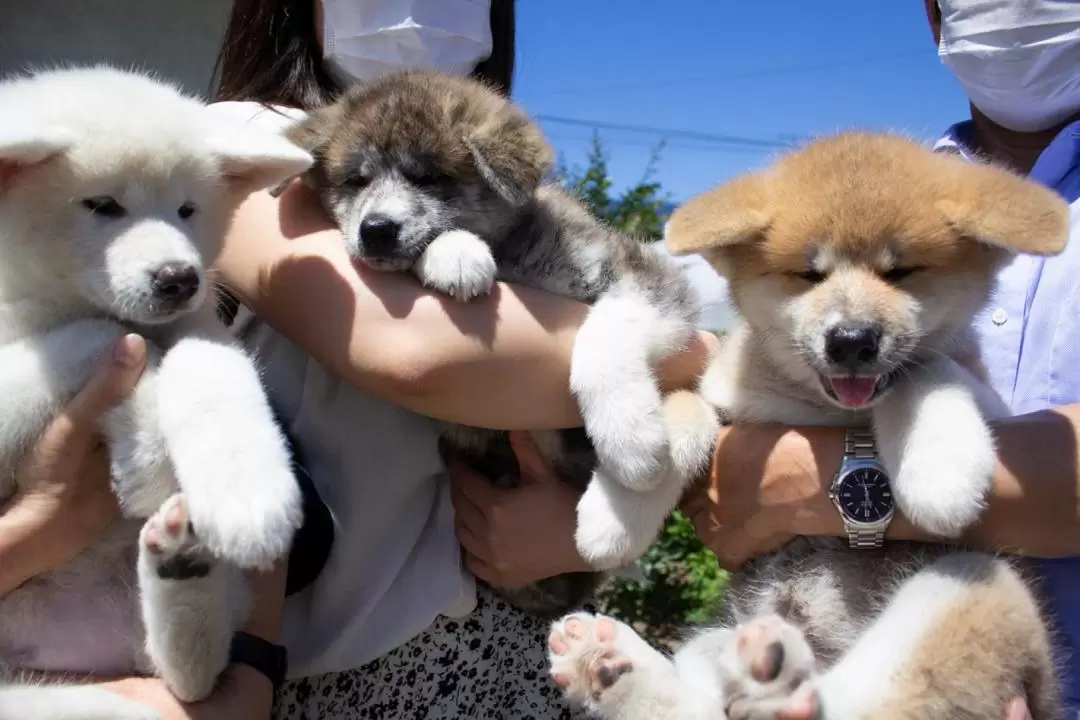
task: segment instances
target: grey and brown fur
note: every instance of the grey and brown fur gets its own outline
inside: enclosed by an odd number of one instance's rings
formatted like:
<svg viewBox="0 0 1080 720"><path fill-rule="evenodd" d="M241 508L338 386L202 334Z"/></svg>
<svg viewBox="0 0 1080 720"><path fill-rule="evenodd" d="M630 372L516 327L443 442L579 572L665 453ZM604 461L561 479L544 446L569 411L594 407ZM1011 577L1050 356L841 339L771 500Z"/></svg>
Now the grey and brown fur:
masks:
<svg viewBox="0 0 1080 720"><path fill-rule="evenodd" d="M717 425L713 413L690 392L663 397L652 372L652 362L688 345L693 336L697 307L687 283L675 265L598 221L583 205L554 184L545 184L554 156L540 130L520 108L479 82L420 71L392 75L354 87L334 104L315 112L288 135L317 158L306 179L341 228L351 255L375 269L412 272L426 285L465 301L488 292L496 280L536 287L594 305L575 343L571 383L584 417L585 429L533 433L541 451L564 480L582 492L577 539L582 555L599 569L611 569L639 557L654 539L688 479L698 471ZM444 437L482 471L499 482L512 482L519 472L504 431L449 426ZM579 604L595 587L594 574L564 575L506 595L528 610L555 615Z"/></svg>
<svg viewBox="0 0 1080 720"><path fill-rule="evenodd" d="M816 141L772 166L692 199L672 215L667 240L674 253L701 252L728 280L741 321L706 374L702 390L731 421L874 428L899 512L923 531L954 540L979 517L992 484L997 458L988 422L1009 412L987 384L973 338L972 319L989 298L998 271L1017 253L1053 255L1063 251L1069 236L1069 206L1051 191L998 168L936 153L898 137L853 133ZM608 618L574 615L557 622L552 637L553 674L566 691L605 718L798 718L935 720L1003 718L1010 699L1026 695L1034 718L1062 718L1060 691L1037 589L1018 561L943 544L891 543L876 551L852 550L839 538L798 538L776 553L754 561L730 579L721 628L696 634L671 661L650 648L630 628Z"/></svg>

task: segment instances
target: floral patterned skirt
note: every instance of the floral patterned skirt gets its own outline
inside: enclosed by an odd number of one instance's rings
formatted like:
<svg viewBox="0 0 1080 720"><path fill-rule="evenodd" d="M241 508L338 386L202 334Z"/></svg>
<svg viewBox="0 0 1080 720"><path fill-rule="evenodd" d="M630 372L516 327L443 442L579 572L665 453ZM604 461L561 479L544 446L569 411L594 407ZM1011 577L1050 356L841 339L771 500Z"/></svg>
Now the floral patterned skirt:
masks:
<svg viewBox="0 0 1080 720"><path fill-rule="evenodd" d="M273 720L439 720L472 718L518 720L578 720L586 715L570 707L549 677L547 657L548 623L518 610L482 587L478 587L478 605L470 616L460 619L440 618L415 639L356 670L292 680L284 685L276 696Z"/></svg>

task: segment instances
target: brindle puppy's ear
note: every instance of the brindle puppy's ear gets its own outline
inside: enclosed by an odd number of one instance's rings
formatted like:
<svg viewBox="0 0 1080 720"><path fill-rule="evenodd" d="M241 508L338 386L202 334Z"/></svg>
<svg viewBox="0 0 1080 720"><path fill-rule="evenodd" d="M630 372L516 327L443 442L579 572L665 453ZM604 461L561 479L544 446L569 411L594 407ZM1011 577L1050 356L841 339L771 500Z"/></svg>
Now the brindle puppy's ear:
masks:
<svg viewBox="0 0 1080 720"><path fill-rule="evenodd" d="M1070 206L1057 194L1043 186L998 167L950 157L951 171L943 176L947 181L935 206L954 230L961 235L1011 252L1046 256L1060 254L1069 240L1070 220Z"/></svg>
<svg viewBox="0 0 1080 720"><path fill-rule="evenodd" d="M772 212L768 198L766 176L760 172L743 176L717 188L694 197L675 210L665 226L665 241L670 252L676 256L725 248L757 240L766 232L771 222Z"/></svg>
<svg viewBox="0 0 1080 720"><path fill-rule="evenodd" d="M504 200L514 206L524 205L531 199L554 162L554 152L539 128L523 110L508 103L487 122L478 127L464 140L478 172L487 184Z"/></svg>

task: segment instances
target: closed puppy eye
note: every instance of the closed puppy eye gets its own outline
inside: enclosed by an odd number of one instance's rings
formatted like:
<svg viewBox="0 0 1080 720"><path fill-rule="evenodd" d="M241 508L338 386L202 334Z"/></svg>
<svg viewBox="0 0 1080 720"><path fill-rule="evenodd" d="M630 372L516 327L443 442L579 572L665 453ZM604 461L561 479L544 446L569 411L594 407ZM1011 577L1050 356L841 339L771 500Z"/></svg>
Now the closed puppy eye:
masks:
<svg viewBox="0 0 1080 720"><path fill-rule="evenodd" d="M342 185L355 188L364 188L370 183L370 179L363 175L358 173L348 175L342 182Z"/></svg>
<svg viewBox="0 0 1080 720"><path fill-rule="evenodd" d="M128 211L113 198L109 196L98 196L87 198L81 201L82 206L94 214L111 219L124 217Z"/></svg>
<svg viewBox="0 0 1080 720"><path fill-rule="evenodd" d="M194 203L188 202L180 206L177 212L180 219L185 220L189 219L197 213L197 207Z"/></svg>
<svg viewBox="0 0 1080 720"><path fill-rule="evenodd" d="M897 283L926 268L919 266L912 266L910 267L896 267L882 273L882 278L891 283Z"/></svg>
<svg viewBox="0 0 1080 720"><path fill-rule="evenodd" d="M440 180L440 176L434 173L422 172L410 173L406 175L406 179L412 184L417 187L428 187L437 184Z"/></svg>
<svg viewBox="0 0 1080 720"><path fill-rule="evenodd" d="M826 274L812 270L808 270L806 271L788 273L792 276L812 284L818 284L822 282L826 279Z"/></svg>

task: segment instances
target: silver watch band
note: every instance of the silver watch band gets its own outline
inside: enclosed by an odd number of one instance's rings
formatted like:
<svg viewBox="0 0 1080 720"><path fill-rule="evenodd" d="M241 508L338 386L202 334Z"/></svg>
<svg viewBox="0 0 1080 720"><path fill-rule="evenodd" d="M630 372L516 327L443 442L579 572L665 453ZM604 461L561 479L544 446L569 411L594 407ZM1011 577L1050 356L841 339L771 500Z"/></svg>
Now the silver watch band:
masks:
<svg viewBox="0 0 1080 720"><path fill-rule="evenodd" d="M878 460L876 441L872 430L868 428L860 429L846 429L845 434L845 458L849 459L870 460ZM871 529L856 526L845 520L845 525L849 540L849 547L857 549L874 549L882 547L884 543L885 527L879 527Z"/></svg>

